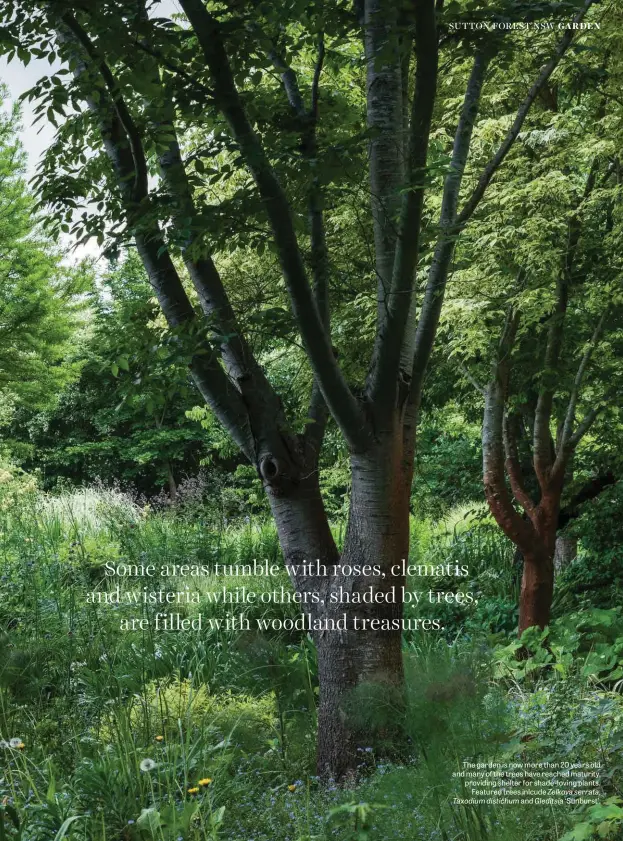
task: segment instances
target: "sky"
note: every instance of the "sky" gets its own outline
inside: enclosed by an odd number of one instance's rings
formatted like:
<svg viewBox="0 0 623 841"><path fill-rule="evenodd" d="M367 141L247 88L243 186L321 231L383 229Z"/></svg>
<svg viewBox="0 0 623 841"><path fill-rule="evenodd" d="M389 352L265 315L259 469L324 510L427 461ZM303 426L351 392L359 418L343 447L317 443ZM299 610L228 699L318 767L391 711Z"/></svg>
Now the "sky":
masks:
<svg viewBox="0 0 623 841"><path fill-rule="evenodd" d="M34 59L26 66L16 58L9 63L4 56L0 56L0 80L8 90L8 99L4 104L5 110L10 108L20 95L32 87L42 76L55 73L62 65L58 62L50 63L45 59ZM34 119L33 108L34 104L26 101L21 104L22 122L19 134L22 145L27 155L27 175L29 179L34 175L38 163L54 136L55 128L43 119L33 127L32 123ZM154 7L152 15L167 16L181 13L177 0L161 0ZM74 252L73 260L88 256L95 257L100 256L95 242Z"/></svg>
<svg viewBox="0 0 623 841"><path fill-rule="evenodd" d="M34 59L26 66L16 59L7 63L5 56L0 56L0 80L7 86L10 101L5 103L5 110L43 76L57 71L60 67L60 63L56 62L51 66L47 60L41 59ZM21 107L22 115L22 126L20 134L20 138L28 157L28 176L31 177L42 154L50 143L54 135L54 127L44 120L32 128L33 114L33 103L24 102Z"/></svg>

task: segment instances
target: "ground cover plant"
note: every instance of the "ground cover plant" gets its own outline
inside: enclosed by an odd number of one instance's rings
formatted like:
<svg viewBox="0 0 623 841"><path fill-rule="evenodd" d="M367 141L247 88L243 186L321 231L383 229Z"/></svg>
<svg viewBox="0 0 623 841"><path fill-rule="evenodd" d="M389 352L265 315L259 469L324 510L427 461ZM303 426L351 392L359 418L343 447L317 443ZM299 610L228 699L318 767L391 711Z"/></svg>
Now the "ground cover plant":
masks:
<svg viewBox="0 0 623 841"><path fill-rule="evenodd" d="M414 552L433 563L441 556L473 563L479 605L467 614L448 610L444 635L413 633L403 641L408 697L406 709L371 692L351 710L370 737L359 753L357 773L347 785L322 784L315 771L318 677L314 646L307 634L256 634L212 629L201 634L118 632L124 605L86 603L85 593L104 584L105 563L143 562L153 555L172 563L196 555L207 563L279 556L274 526L241 520L222 527L205 515L201 527L181 509L155 508L119 490L89 489L52 495L42 492L30 478L15 472L2 484L0 613L3 641L0 668L1 826L6 839L256 839L480 839L561 838L575 826L606 827L616 833L622 770L619 749L623 719L623 617L615 602L594 609L577 604L557 617L545 635L524 639L533 656L517 660L516 621L517 571L513 569L513 545L469 507L450 512L443 523L413 522ZM506 806L454 806L465 784L452 775L465 759L497 761L514 757L559 761L571 756L576 761L603 760L607 817L598 821L586 809ZM582 575L584 549L564 577ZM603 600L612 592L611 582L600 587ZM287 612L290 606L271 604L268 610Z"/></svg>

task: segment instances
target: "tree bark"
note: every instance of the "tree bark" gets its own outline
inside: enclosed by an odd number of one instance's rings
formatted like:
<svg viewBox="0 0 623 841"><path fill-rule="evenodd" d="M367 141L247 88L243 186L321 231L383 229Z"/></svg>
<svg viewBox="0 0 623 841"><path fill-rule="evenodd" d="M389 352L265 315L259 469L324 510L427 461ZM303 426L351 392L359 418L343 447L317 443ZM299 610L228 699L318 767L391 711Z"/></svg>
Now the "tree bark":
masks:
<svg viewBox="0 0 623 841"><path fill-rule="evenodd" d="M352 456L352 492L347 535L337 574L330 581L328 615L346 616L346 631L342 633L329 632L317 638L321 689L319 715L318 767L320 773L342 776L357 766L359 748L369 747L373 736L369 720L361 715L361 703L370 698L370 714L374 717L374 701L381 686L384 702L391 702L392 694L399 705L403 687L402 638L402 594L403 578L392 574L392 567L408 557L409 539L409 494L402 476L402 433L397 429L381 437L380 444L369 454ZM344 603L345 593L351 601L364 592L374 594L374 601L363 604ZM353 566L377 567L370 575L353 575Z"/></svg>
<svg viewBox="0 0 623 841"><path fill-rule="evenodd" d="M577 538L566 535L561 535L557 537L554 559L554 568L556 575L567 567L577 556L578 546L578 542Z"/></svg>
<svg viewBox="0 0 623 841"><path fill-rule="evenodd" d="M317 772L324 778L341 779L354 771L360 759L358 748L369 747L372 736L368 722L360 714L360 693L382 689L385 702L388 691L395 690L396 700L401 697L403 678L401 646L402 590L404 578L392 574L392 567L408 557L409 539L409 485L404 478L402 430L397 420L394 428L382 435L372 452L351 456L352 489L348 528L344 548L340 555L331 535L319 488L317 471L300 471L306 477L299 483L284 490L266 483L284 555L295 589L299 592L317 592L323 601L303 610L323 626L313 634L317 648L320 689L318 716ZM357 601L364 593L375 600L364 603ZM358 575L353 567L366 567Z"/></svg>
<svg viewBox="0 0 623 841"><path fill-rule="evenodd" d="M171 461L167 459L166 463L167 477L169 488L169 493L171 502L175 503L178 495L177 490L177 485L173 471Z"/></svg>
<svg viewBox="0 0 623 841"><path fill-rule="evenodd" d="M543 628L549 623L554 581L553 568L553 557L536 552L532 554L524 554L524 563L520 597L519 616L519 632L520 636L527 628L534 626Z"/></svg>

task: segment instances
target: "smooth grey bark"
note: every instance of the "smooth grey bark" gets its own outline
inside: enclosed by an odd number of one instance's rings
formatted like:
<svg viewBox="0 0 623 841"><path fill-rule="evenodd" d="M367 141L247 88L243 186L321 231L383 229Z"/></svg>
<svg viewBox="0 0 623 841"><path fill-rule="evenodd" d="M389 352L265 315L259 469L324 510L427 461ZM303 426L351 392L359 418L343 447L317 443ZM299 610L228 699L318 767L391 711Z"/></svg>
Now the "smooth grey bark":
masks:
<svg viewBox="0 0 623 841"><path fill-rule="evenodd" d="M416 5L414 10L416 63L415 86L411 109L408 142L405 149L406 169L399 215L396 219L397 233L392 254L391 283L383 292L382 319L379 315L371 365L370 384L371 399L378 407L385 406L390 412L396 401L403 402L410 385L411 348L415 322L414 281L420 249L420 241L427 175L427 155L437 86L438 54L436 16L432 0ZM393 166L392 155L387 155L383 167ZM374 163L379 168L383 159L380 150ZM368 94L368 110L376 108ZM371 160L371 182L376 177ZM400 52L396 51L396 58L400 71ZM374 219L376 231L380 230L378 220ZM404 120L404 115L402 122L395 125L395 132Z"/></svg>
<svg viewBox="0 0 623 841"><path fill-rule="evenodd" d="M369 145L369 167L377 282L377 316L379 324L384 324L387 318L388 298L391 286L401 202L400 192L404 181L404 153L402 71L400 58L397 5L389 0L366 0L364 7L364 40L366 65L367 123L372 133Z"/></svg>

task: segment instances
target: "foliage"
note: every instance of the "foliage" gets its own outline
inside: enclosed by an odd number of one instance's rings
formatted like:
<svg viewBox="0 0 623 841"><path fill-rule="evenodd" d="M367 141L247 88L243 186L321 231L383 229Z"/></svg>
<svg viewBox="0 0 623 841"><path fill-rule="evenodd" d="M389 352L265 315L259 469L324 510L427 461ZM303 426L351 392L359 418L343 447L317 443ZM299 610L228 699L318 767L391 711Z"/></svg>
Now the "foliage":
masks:
<svg viewBox="0 0 623 841"><path fill-rule="evenodd" d="M104 562L250 561L255 557L277 558L275 527L253 523L226 526L193 498L187 517L182 506L158 508L115 490L89 490L54 496L42 494L28 477L15 471L15 478L0 485L0 552L4 560L0 591L0 744L19 736L24 748L3 748L0 795L5 836L12 841L47 841L62 831L77 841L220 838L284 841L291 838L384 841L410 841L462 834L470 841L522 841L529 830L548 840L576 825L604 823L606 812L596 809L525 812L525 807L454 806L462 787L452 774L460 760L526 755L592 761L598 736L607 767L603 806L610 809L622 771L618 752L623 714L617 687L621 679L623 626L619 609L580 611L556 621L543 639L533 632L520 641L534 653L530 660L517 660L512 631L488 624L489 610L513 588L512 564L490 523L471 508L458 509L443 524L413 523L416 563L471 563L482 603L448 620L448 635L414 634L406 640L407 708L388 706L389 696L369 696L364 708L371 744L360 752L358 779L348 788L322 787L314 774L314 741L317 674L313 648L305 637L286 637L211 630L200 635L165 633L154 636L118 631L121 607L85 603L85 593L102 583ZM393 749L396 765L387 762L388 721L400 724Z"/></svg>
<svg viewBox="0 0 623 841"><path fill-rule="evenodd" d="M2 410L0 424L5 429L22 408L37 409L52 404L58 390L76 375L76 367L67 361L69 345L82 317L82 298L91 272L86 264L71 269L61 263L61 255L41 229L41 219L35 212L35 201L24 180L25 159L18 139L19 111L15 109L10 113L0 112L0 392L2 396ZM6 94L3 88L0 92L0 107Z"/></svg>
<svg viewBox="0 0 623 841"><path fill-rule="evenodd" d="M210 438L185 417L196 401L189 382L186 360L160 323L153 294L136 259L129 258L98 278L90 292L89 321L73 351L73 363L80 371L79 378L62 391L54 405L43 412L26 416L22 413L13 431L15 440L27 430L31 456L24 467L35 464L43 469L47 486L70 479L74 482L99 480L133 485L145 493L156 494L164 487L175 495L177 484L188 474L196 473L201 459L211 447Z"/></svg>

